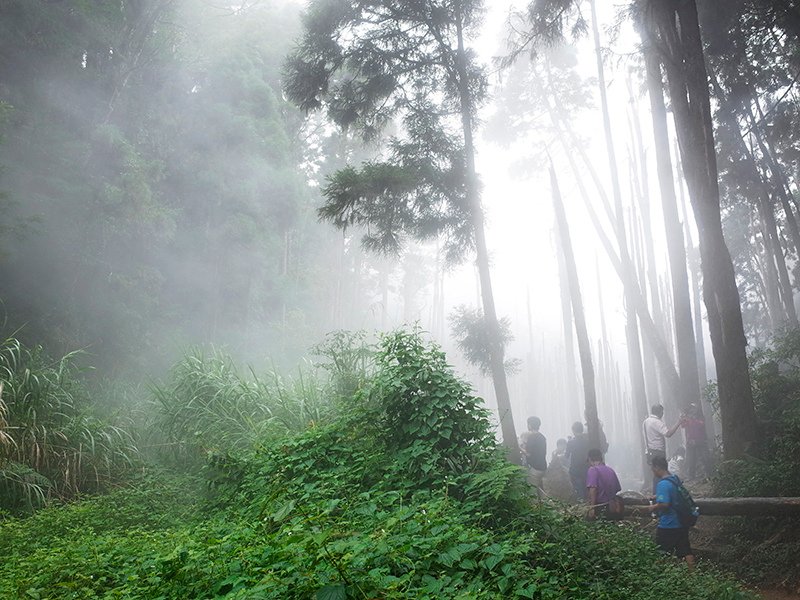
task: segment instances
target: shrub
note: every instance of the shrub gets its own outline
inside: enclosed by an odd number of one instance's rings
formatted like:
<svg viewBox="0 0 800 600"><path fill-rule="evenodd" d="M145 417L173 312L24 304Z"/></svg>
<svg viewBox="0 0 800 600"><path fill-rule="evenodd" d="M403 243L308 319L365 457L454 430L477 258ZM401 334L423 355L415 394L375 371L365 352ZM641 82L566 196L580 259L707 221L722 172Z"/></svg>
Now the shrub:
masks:
<svg viewBox="0 0 800 600"><path fill-rule="evenodd" d="M261 377L251 370L246 376L240 373L229 356L213 348L208 356L198 349L190 353L172 368L168 382L154 387L153 395L157 416L156 428L165 437L163 445L170 449L169 458L187 466L195 467L203 463L207 453L224 454L241 452L252 447L260 440L294 431L301 431L310 424L325 418L332 411L326 385L315 377L300 372L296 378L286 379L273 372Z"/></svg>
<svg viewBox="0 0 800 600"><path fill-rule="evenodd" d="M505 462L490 433L490 427L479 401L454 377L439 349L423 343L418 333L399 332L384 338L375 362L375 376L328 421L278 439L272 435L256 443L234 463L223 462L221 472L235 474L233 485L220 486L217 502L203 505L202 519L178 518L170 503L158 505L132 530L121 529L112 514L135 515L142 510L120 507L110 514L104 497L82 505L90 511L79 517L76 505L63 514L76 516L76 530L63 527L70 518L46 510L27 523L0 530L0 539L10 531L12 560L0 564L0 596L62 599L106 597L132 598L327 599L448 599L505 600L511 598L626 600L677 597L692 600L733 600L750 598L729 581L706 571L688 575L682 565L661 557L650 540L627 528L586 522L533 500L525 492L520 469ZM122 490L112 498L147 505L157 496L145 492L136 497ZM43 529L52 533L24 549L12 545L27 532L34 537ZM90 535L92 509L104 525Z"/></svg>
<svg viewBox="0 0 800 600"><path fill-rule="evenodd" d="M41 347L27 348L14 338L8 338L0 344L0 507L13 511L30 510L43 504L47 498L69 499L81 493L99 491L124 474L138 460L138 451L134 439L128 431L100 420L92 414L90 401L74 364L75 352L53 361L46 355Z"/></svg>

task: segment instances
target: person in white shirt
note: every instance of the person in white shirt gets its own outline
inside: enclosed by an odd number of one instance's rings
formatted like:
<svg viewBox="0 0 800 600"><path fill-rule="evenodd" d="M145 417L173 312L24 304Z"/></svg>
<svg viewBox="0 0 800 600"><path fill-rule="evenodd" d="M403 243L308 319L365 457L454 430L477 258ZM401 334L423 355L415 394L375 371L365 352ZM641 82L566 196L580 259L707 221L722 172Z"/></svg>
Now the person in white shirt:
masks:
<svg viewBox="0 0 800 600"><path fill-rule="evenodd" d="M651 406L651 414L643 421L643 430L646 454L647 458L647 463L652 466L652 457L659 456L666 458L666 438L671 437L677 431L681 424L681 420L675 423L674 427L669 428L662 419L664 411L663 405L658 404ZM653 479L653 487L654 493L657 480Z"/></svg>

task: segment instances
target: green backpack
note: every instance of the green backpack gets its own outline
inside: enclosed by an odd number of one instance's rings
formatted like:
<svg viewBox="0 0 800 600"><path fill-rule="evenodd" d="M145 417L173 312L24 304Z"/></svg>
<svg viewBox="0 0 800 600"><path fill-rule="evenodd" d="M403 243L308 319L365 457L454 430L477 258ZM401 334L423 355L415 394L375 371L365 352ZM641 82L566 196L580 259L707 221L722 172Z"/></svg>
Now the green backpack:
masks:
<svg viewBox="0 0 800 600"><path fill-rule="evenodd" d="M677 514L681 526L687 528L693 527L696 523L700 513L699 509L688 490L676 475L665 478L669 481L676 487L675 505L673 507Z"/></svg>

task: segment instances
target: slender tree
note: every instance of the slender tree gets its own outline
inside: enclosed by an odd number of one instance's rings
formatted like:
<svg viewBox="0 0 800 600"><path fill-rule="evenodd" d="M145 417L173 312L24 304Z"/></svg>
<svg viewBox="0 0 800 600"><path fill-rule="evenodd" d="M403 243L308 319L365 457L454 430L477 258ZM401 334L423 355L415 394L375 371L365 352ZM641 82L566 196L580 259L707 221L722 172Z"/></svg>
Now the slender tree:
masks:
<svg viewBox="0 0 800 600"><path fill-rule="evenodd" d="M746 351L747 340L744 333L741 306L733 265L722 231L719 188L708 80L695 0L630 0L631 10L648 28L665 69L685 175L700 236L701 267L703 272L703 291L717 372L725 458L739 458L758 437ZM533 0L529 6L530 34L517 49L541 40L561 37L568 18L579 8L580 0Z"/></svg>
<svg viewBox="0 0 800 600"><path fill-rule="evenodd" d="M598 449L600 441L594 368L591 353L591 346L587 331L579 279L567 220L554 168L551 164L549 169L553 203L558 231L559 249L563 257L568 283L582 375L584 395L585 414L587 422L590 447Z"/></svg>
<svg viewBox="0 0 800 600"><path fill-rule="evenodd" d="M667 73L667 79L685 175L700 236L700 248L703 277L703 290L716 365L722 422L722 433L725 458L739 458L757 438L757 431L746 350L747 341L744 332L740 300L732 260L722 232L719 187L707 74L695 0L660 0L646 3L645 21L653 26L653 38L658 44Z"/></svg>
<svg viewBox="0 0 800 600"><path fill-rule="evenodd" d="M666 110L663 93L663 83L660 64L653 48L649 46L649 40L645 38L643 47L657 169L670 270L674 328L679 372L681 380L681 400L684 405L697 401L701 397L688 280L686 251L682 228L679 218L674 184L672 162L670 154Z"/></svg>
<svg viewBox="0 0 800 600"><path fill-rule="evenodd" d="M476 253L483 313L489 334L487 342L503 440L512 461L520 461L504 366L503 347L493 294L483 216L476 170L473 134L476 110L486 95L486 78L465 41L480 21L482 2L478 0L423 1L414 2L363 0L312 0L304 21L304 33L295 52L287 59L285 89L289 98L305 111L323 109L338 126L358 128L367 140L373 139L390 121L400 119L406 137L391 142L389 160L364 164L360 170L350 167L335 174L325 189L326 202L319 214L341 228L358 223L372 228L364 240L366 247L384 252L398 249L407 235L421 240L443 235L446 252L452 257L460 257L472 248ZM461 122L457 132L449 131L451 118Z"/></svg>

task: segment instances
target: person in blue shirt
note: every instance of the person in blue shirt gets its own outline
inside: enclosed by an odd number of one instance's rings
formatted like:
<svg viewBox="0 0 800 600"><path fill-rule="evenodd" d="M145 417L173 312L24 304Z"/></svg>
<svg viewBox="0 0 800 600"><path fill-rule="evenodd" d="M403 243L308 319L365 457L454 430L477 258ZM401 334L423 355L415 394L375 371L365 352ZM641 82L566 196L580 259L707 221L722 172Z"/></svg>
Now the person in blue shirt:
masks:
<svg viewBox="0 0 800 600"><path fill-rule="evenodd" d="M676 556L685 560L690 571L694 568L695 558L690 545L688 528L682 526L674 507L677 501L677 486L670 480L673 476L669 473L666 458L662 456L653 456L651 466L654 477L657 481L656 488L655 502L650 508L658 514L658 525L656 531L656 544L665 552Z"/></svg>

